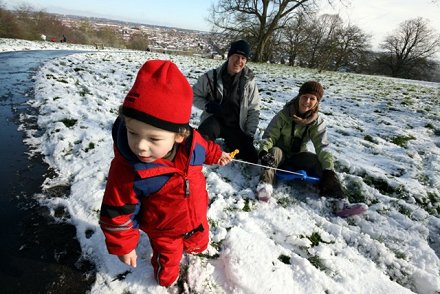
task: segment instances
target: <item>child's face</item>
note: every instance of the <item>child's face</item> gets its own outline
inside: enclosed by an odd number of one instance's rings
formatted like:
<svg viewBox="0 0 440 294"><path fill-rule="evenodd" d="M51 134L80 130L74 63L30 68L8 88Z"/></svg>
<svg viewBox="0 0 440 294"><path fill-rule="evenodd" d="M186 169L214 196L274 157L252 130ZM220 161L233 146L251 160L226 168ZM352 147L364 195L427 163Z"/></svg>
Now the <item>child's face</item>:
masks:
<svg viewBox="0 0 440 294"><path fill-rule="evenodd" d="M140 161L149 163L166 156L175 143L181 143L185 137L176 133L161 129L132 118L125 118L125 120L127 131L128 144L132 152L137 156Z"/></svg>

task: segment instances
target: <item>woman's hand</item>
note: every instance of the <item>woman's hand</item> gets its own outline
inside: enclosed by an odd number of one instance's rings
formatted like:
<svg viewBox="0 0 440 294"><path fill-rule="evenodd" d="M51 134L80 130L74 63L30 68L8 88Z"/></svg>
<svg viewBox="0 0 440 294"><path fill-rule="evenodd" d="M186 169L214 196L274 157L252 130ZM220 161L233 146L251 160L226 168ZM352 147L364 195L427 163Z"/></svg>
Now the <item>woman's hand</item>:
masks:
<svg viewBox="0 0 440 294"><path fill-rule="evenodd" d="M264 150L262 150L259 154L259 159L260 157L261 164L270 167L277 167L277 164L275 158L273 154L268 152Z"/></svg>

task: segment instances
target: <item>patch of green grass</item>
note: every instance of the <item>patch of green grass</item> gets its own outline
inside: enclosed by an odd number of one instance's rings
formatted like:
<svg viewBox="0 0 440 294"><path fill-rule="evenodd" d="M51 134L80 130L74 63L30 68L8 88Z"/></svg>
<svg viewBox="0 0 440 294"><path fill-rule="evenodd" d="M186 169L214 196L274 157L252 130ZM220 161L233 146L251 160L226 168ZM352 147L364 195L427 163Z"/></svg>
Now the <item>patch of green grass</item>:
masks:
<svg viewBox="0 0 440 294"><path fill-rule="evenodd" d="M211 242L210 244L212 247L218 251L220 251L222 243L221 244L221 240L220 242Z"/></svg>
<svg viewBox="0 0 440 294"><path fill-rule="evenodd" d="M437 194L433 192L427 192L427 197L423 198L415 198L416 202L421 208L425 210L431 215L438 216L440 213L440 195Z"/></svg>
<svg viewBox="0 0 440 294"><path fill-rule="evenodd" d="M220 255L217 253L216 253L212 255L211 255L204 253L200 253L195 255L202 258L211 259L215 259L219 258Z"/></svg>
<svg viewBox="0 0 440 294"><path fill-rule="evenodd" d="M315 255L308 258L309 261L313 266L322 271L326 271L328 269L324 264L321 258L320 257Z"/></svg>
<svg viewBox="0 0 440 294"><path fill-rule="evenodd" d="M87 153L89 151L94 149L95 148L95 144L92 142L90 142L88 146L84 151Z"/></svg>
<svg viewBox="0 0 440 294"><path fill-rule="evenodd" d="M392 211L390 207L384 207L376 210L377 212L378 213L382 215L390 215L388 214Z"/></svg>
<svg viewBox="0 0 440 294"><path fill-rule="evenodd" d="M208 218L208 223L211 228L217 228L218 226L218 222L212 219L213 218Z"/></svg>
<svg viewBox="0 0 440 294"><path fill-rule="evenodd" d="M440 203L440 195L435 194L437 193L432 192L428 192L428 196L429 200L433 203Z"/></svg>
<svg viewBox="0 0 440 294"><path fill-rule="evenodd" d="M73 127L77 122L77 119L70 119L66 118L60 121L67 127L69 128Z"/></svg>
<svg viewBox="0 0 440 294"><path fill-rule="evenodd" d="M433 124L432 123L428 123L424 126L427 128L433 130L435 130L435 128Z"/></svg>
<svg viewBox="0 0 440 294"><path fill-rule="evenodd" d="M365 140L372 143L377 143L373 138L373 137L369 135L365 135L364 137L364 141Z"/></svg>
<svg viewBox="0 0 440 294"><path fill-rule="evenodd" d="M91 94L90 90L88 88L84 87L81 87L83 88L79 91L79 95L82 97L86 96L87 94Z"/></svg>
<svg viewBox="0 0 440 294"><path fill-rule="evenodd" d="M416 138L414 136L410 135L409 136L399 135L401 136L396 136L391 138L391 142L401 147L406 147L407 143L411 140L415 140Z"/></svg>
<svg viewBox="0 0 440 294"><path fill-rule="evenodd" d="M223 178L224 182L229 183L232 181L228 178Z"/></svg>
<svg viewBox="0 0 440 294"><path fill-rule="evenodd" d="M293 198L289 197L282 197L284 198L277 199L277 201L278 205L279 205L284 208L291 206L294 202Z"/></svg>
<svg viewBox="0 0 440 294"><path fill-rule="evenodd" d="M311 243L311 247L314 247L319 245L319 243L330 244L331 244L335 242L329 242L323 241L321 237L318 232L314 232L309 236L305 236ZM304 236L299 236L302 238L304 238Z"/></svg>
<svg viewBox="0 0 440 294"><path fill-rule="evenodd" d="M128 270L122 273L117 274L114 279L115 280L122 281L126 279L127 275L132 273L132 271L130 270Z"/></svg>
<svg viewBox="0 0 440 294"><path fill-rule="evenodd" d="M407 207L403 206L399 206L399 207L398 211L402 214L408 217L409 218L411 218L412 211Z"/></svg>
<svg viewBox="0 0 440 294"><path fill-rule="evenodd" d="M362 190L362 182L356 181L349 181L346 185L346 191L348 200L353 203L357 203L361 202L365 203L366 202L366 198Z"/></svg>
<svg viewBox="0 0 440 294"><path fill-rule="evenodd" d="M68 84L69 82L67 80L63 79L56 79L58 82Z"/></svg>
<svg viewBox="0 0 440 294"><path fill-rule="evenodd" d="M424 185L429 185L430 180L428 176L429 175L424 174L421 174L417 175L416 179L421 183Z"/></svg>
<svg viewBox="0 0 440 294"><path fill-rule="evenodd" d="M63 156L66 157L73 154L73 149L71 144L69 144L68 147L64 148L62 152Z"/></svg>
<svg viewBox="0 0 440 294"><path fill-rule="evenodd" d="M291 259L290 257L283 254L282 254L278 257L278 261L279 260L285 264L291 264Z"/></svg>
<svg viewBox="0 0 440 294"><path fill-rule="evenodd" d="M250 212L251 210L250 203L250 199L245 199L245 204L242 210L245 212Z"/></svg>
<svg viewBox="0 0 440 294"><path fill-rule="evenodd" d="M389 185L384 179L376 178L375 178L371 176L365 176L363 179L365 184L372 186L378 190L383 194L388 195L401 192L401 187L397 188L394 188Z"/></svg>
<svg viewBox="0 0 440 294"><path fill-rule="evenodd" d="M394 253L396 257L397 258L401 259L406 260L406 254L403 252L396 250L394 250Z"/></svg>
<svg viewBox="0 0 440 294"><path fill-rule="evenodd" d="M356 126L355 129L361 132L364 132L364 129L358 126Z"/></svg>
<svg viewBox="0 0 440 294"><path fill-rule="evenodd" d="M405 100L404 99L401 103L401 105L407 106L410 106L414 104L414 100L413 102L410 98L406 97Z"/></svg>

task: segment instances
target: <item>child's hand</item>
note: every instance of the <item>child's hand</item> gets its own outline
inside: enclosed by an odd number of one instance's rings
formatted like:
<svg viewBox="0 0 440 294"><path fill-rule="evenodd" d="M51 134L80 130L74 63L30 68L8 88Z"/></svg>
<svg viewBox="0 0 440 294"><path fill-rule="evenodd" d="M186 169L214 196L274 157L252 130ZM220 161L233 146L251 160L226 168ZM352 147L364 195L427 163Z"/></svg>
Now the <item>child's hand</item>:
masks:
<svg viewBox="0 0 440 294"><path fill-rule="evenodd" d="M117 257L120 259L121 263L122 262L130 266L135 267L136 267L137 258L136 251L134 248L130 253L123 255Z"/></svg>
<svg viewBox="0 0 440 294"><path fill-rule="evenodd" d="M232 158L229 153L223 152L222 153L222 154L218 162L219 165L223 166L231 162L232 160Z"/></svg>

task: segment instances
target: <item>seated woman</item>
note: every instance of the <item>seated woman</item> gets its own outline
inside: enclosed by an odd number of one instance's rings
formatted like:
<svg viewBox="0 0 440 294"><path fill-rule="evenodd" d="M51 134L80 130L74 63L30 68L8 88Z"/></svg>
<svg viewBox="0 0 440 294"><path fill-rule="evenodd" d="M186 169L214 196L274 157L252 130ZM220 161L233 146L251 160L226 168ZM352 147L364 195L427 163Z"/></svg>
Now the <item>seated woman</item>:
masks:
<svg viewBox="0 0 440 294"><path fill-rule="evenodd" d="M318 111L320 102L324 93L322 85L315 81L307 81L300 87L298 95L286 104L280 112L276 114L269 124L263 135L263 140L260 145L259 157L263 165L276 168L286 166L294 170L304 170L308 175L321 178L319 185L321 195L337 199L336 214L343 217L361 213L367 209L366 204L349 204L345 192L337 175L334 170L334 158L330 150L325 121ZM271 198L275 176L275 170L269 168L264 170L260 178L260 182L257 187L257 196L260 201L267 201ZM308 152L306 144L311 141L316 153Z"/></svg>

